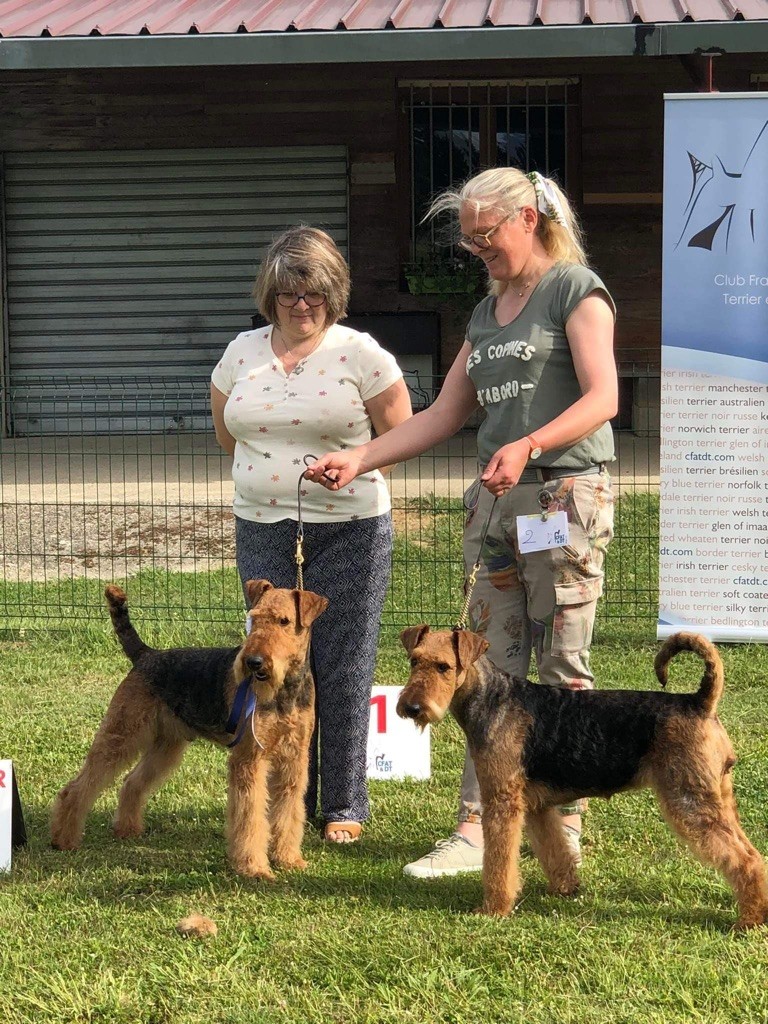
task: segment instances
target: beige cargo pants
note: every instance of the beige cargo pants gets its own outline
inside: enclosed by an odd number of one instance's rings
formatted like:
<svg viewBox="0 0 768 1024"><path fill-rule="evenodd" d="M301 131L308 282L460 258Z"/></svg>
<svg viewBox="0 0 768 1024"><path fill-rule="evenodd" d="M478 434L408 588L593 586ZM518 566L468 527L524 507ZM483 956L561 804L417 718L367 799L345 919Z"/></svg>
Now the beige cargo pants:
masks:
<svg viewBox="0 0 768 1024"><path fill-rule="evenodd" d="M465 568L468 576L480 553L480 565L469 611L469 628L485 635L490 645L487 655L492 662L512 675L528 678L532 650L536 657L540 683L577 689L594 687L588 659L597 602L603 590L603 566L606 549L612 538L614 501L607 472L530 483L520 483L495 502L492 495L476 481L465 495L465 503L471 506L475 493L480 495L467 520L463 540ZM569 525L569 543L562 547L521 555L517 544L517 516L538 513L545 509L550 513L565 510ZM472 760L467 751L461 787L458 821L481 822L482 814L479 788ZM560 808L563 814L573 814L581 808L575 804ZM480 543L490 514L491 520L481 552Z"/></svg>

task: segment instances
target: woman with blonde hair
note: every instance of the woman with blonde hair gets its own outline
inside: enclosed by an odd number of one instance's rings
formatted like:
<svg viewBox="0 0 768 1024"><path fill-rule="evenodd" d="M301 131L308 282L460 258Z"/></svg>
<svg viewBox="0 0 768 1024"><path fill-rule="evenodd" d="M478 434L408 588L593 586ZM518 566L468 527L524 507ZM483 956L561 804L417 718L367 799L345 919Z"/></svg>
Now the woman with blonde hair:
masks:
<svg viewBox="0 0 768 1024"><path fill-rule="evenodd" d="M334 843L355 841L370 813L365 770L370 698L382 609L390 573L392 533L389 491L380 471L373 471L334 497L299 483L305 455L328 449L340 451L370 442L372 428L381 436L412 415L409 393L395 359L370 337L338 323L345 315L351 286L347 264L331 237L318 229L297 225L274 239L259 269L253 295L269 326L241 333L230 344L212 374L211 401L217 441L233 459L237 567L242 580L265 578L278 587L293 588L297 579L296 551L298 500L302 500L304 585L330 599L329 607L313 626L312 655L319 734L313 742L306 805L309 818L315 815L319 795L325 838Z"/></svg>
<svg viewBox="0 0 768 1024"><path fill-rule="evenodd" d="M526 174L513 167L484 171L436 200L429 213L455 212L461 233L457 243L483 261L488 273L488 294L471 313L464 343L433 405L381 438L351 450L323 455L306 475L333 491L377 466L414 457L454 434L480 405L486 414L478 432L479 474L464 500L472 509L463 535L466 570L482 559L469 613L471 628L487 635L490 659L513 676L527 677L533 650L541 683L572 688L592 688L589 653L597 601L602 592L604 554L613 532L613 500L606 465L615 458L610 420L617 412L618 392L613 346L615 306L602 280L588 267L577 222L566 197L554 181L536 172ZM415 878L451 875L482 868L482 805L470 755L466 756L456 831L426 855L403 869ZM559 547L521 553L517 517L565 511L569 538ZM580 861L581 807L573 805L561 809L566 838Z"/></svg>

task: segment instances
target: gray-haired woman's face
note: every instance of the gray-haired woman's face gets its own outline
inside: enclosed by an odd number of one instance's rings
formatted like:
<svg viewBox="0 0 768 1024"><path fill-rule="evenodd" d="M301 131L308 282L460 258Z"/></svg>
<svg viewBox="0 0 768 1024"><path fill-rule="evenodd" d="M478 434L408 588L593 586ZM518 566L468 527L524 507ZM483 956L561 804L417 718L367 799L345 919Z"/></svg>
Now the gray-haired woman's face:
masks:
<svg viewBox="0 0 768 1024"><path fill-rule="evenodd" d="M291 291L278 290L276 301L277 324L284 338L291 343L295 344L314 337L325 328L327 313L327 303L323 294L308 292L302 287Z"/></svg>

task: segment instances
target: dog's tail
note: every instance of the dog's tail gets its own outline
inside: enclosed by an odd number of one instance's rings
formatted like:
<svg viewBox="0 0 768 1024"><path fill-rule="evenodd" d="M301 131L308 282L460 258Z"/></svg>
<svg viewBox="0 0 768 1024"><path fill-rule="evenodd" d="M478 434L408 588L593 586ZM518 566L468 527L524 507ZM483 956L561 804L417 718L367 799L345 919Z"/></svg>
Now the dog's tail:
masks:
<svg viewBox="0 0 768 1024"><path fill-rule="evenodd" d="M723 666L720 656L715 646L700 634L680 632L669 637L657 654L654 664L656 675L661 685L666 686L668 678L668 662L681 651L689 651L697 655L704 661L705 669L699 689L696 694L701 711L709 716L713 714L722 695L724 686Z"/></svg>
<svg viewBox="0 0 768 1024"><path fill-rule="evenodd" d="M115 632L127 656L134 664L139 656L150 648L142 641L131 622L128 611L126 594L121 588L113 584L106 587L105 594Z"/></svg>

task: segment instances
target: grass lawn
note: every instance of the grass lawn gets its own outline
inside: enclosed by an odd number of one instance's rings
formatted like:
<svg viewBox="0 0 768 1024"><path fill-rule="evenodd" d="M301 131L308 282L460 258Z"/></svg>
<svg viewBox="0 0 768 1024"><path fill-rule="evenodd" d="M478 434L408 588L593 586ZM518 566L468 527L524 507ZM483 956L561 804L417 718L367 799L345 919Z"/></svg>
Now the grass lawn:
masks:
<svg viewBox="0 0 768 1024"><path fill-rule="evenodd" d="M464 744L451 720L433 730L433 776L428 782L372 783L373 818L358 845L328 848L309 826L304 848L311 867L269 885L240 879L227 868L224 843L225 753L196 743L179 771L150 804L145 837L120 843L110 835L115 788L96 804L81 851L61 854L47 844L47 817L55 792L76 772L126 662L103 623L49 636L39 632L0 640L0 755L16 762L30 842L0 885L0 1022L146 1024L349 1021L376 1024L523 1022L532 1024L768 1022L768 928L738 937L728 931L736 916L732 894L717 874L699 865L673 840L648 793L592 803L585 824L583 890L574 901L550 897L536 861L523 857L524 894L516 913L507 920L488 920L469 913L479 903L480 883L476 875L427 883L403 878L400 868L453 826ZM763 853L768 852L768 711L765 701L768 653L763 646L721 645L727 684L720 710L740 758L734 777L745 831ZM603 615L592 659L600 685L653 689L654 619L620 620ZM149 612L140 620L157 644L230 642L238 629L194 624L186 615L169 625ZM391 628L382 639L378 682L402 683L407 661ZM204 941L182 940L173 929L177 921L195 910L218 922L218 937ZM693 689L701 673L696 659L685 655L673 663L673 689ZM191 582L152 575L131 583L132 596L149 586L188 594ZM628 550L623 572L635 571L643 587L651 586L654 558ZM642 509L633 513L638 536L646 530ZM193 593L204 594L211 581L197 579ZM29 596L42 603L40 588Z"/></svg>

